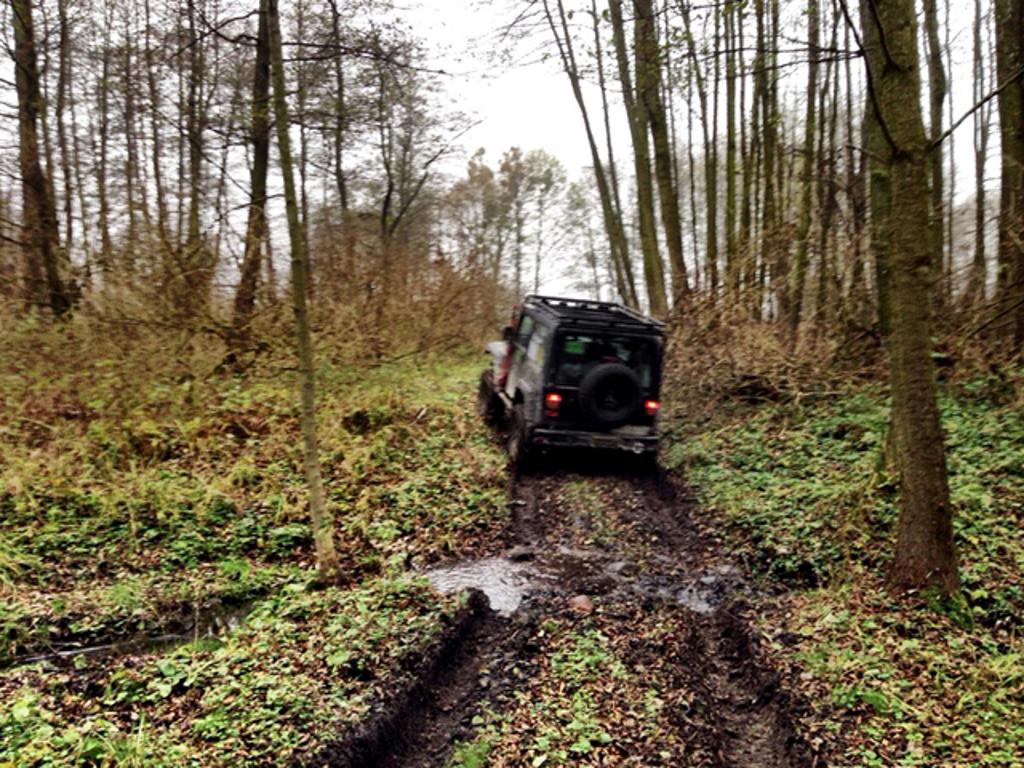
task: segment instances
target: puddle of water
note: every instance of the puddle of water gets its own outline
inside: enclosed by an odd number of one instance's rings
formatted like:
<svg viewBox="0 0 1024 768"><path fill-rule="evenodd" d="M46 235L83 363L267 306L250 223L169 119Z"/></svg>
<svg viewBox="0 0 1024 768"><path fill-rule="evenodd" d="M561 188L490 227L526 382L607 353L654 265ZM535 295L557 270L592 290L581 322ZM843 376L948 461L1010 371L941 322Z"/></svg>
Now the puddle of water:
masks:
<svg viewBox="0 0 1024 768"><path fill-rule="evenodd" d="M641 587L639 593L648 595L652 594L662 600L673 601L695 613L708 614L713 612L726 601L729 596L736 590L741 572L734 566L726 565L715 567L689 582L682 584Z"/></svg>
<svg viewBox="0 0 1024 768"><path fill-rule="evenodd" d="M35 663L48 663L79 658L87 659L126 655L170 648L203 639L222 637L236 630L253 608L253 602L245 602L240 604L227 606L217 605L200 610L194 618L194 625L183 632L158 635L135 635L113 643L88 646L67 647L48 652L10 658L6 663L0 663L0 668L19 666Z"/></svg>
<svg viewBox="0 0 1024 768"><path fill-rule="evenodd" d="M517 610L522 600L534 587L536 571L528 565L503 558L493 557L430 570L425 573L426 577L437 590L445 594L468 589L476 589L484 593L489 601L491 609L504 616L509 616Z"/></svg>
<svg viewBox="0 0 1024 768"><path fill-rule="evenodd" d="M691 611L702 614L707 614L713 612L718 601L712 599L712 596L706 591L697 586L691 585L675 591L674 599L680 604Z"/></svg>

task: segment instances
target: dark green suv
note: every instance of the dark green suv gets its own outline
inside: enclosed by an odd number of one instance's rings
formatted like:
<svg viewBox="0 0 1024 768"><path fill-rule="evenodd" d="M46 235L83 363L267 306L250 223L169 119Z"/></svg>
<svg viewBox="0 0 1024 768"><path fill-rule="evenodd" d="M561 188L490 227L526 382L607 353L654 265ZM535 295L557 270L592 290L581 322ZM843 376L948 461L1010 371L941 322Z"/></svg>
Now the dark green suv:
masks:
<svg viewBox="0 0 1024 768"><path fill-rule="evenodd" d="M486 422L507 426L509 459L519 466L540 447L571 447L616 449L653 457L658 447L657 421L663 341L662 324L617 303L531 295L524 300L514 325L506 327L503 341L490 342L486 348L493 362L480 378L479 411Z"/></svg>

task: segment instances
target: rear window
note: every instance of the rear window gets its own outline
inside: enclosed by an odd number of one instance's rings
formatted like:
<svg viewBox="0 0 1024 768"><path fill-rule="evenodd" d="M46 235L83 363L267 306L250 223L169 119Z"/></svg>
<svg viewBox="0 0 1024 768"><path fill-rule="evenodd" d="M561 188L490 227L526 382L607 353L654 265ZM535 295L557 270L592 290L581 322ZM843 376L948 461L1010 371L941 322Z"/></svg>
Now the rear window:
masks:
<svg viewBox="0 0 1024 768"><path fill-rule="evenodd" d="M557 343L557 354L554 383L559 386L578 386L583 377L596 365L606 362L626 365L636 373L642 387L648 388L652 386L656 356L656 345L652 339L628 336L595 336L580 334L568 334L560 337Z"/></svg>

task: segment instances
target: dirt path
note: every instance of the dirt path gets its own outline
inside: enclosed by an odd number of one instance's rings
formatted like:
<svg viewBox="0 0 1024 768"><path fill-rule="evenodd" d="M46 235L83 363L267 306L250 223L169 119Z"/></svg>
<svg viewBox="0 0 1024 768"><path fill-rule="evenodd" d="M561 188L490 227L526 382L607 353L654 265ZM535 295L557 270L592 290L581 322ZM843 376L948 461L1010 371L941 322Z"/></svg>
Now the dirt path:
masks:
<svg viewBox="0 0 1024 768"><path fill-rule="evenodd" d="M432 659L412 660L413 683L382 704L376 718L309 764L438 767L449 763L454 744L472 741L486 710L492 719L488 765L516 765L543 725L544 704L561 683L550 678L553 658L563 651L537 627L585 622L615 649L622 671L608 699L613 710L636 691L657 690L663 704L657 724L629 716L610 721L612 743L595 762L573 758L575 764L632 765L700 765L770 768L822 765L794 732L793 704L748 627L751 596L739 572L693 524L687 511L692 503L684 488L669 478L615 466L576 464L514 478L510 488L510 522L502 560L511 576L530 579L529 595L505 617L489 611L478 593L464 617L441 642ZM518 727L523 720L539 719L539 725Z"/></svg>

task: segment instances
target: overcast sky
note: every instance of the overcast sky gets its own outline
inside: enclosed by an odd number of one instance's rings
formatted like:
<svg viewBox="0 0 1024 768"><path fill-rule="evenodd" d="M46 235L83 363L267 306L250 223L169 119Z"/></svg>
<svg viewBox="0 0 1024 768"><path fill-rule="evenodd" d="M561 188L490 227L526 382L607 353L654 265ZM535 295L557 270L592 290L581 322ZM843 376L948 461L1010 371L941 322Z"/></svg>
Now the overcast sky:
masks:
<svg viewBox="0 0 1024 768"><path fill-rule="evenodd" d="M431 48L431 65L448 73L445 81L454 105L481 121L461 139L465 157L481 146L493 165L509 147L518 146L524 150L543 149L558 157L573 179L591 163L580 116L567 79L554 56L543 62L537 44L513 46L502 38L502 30L515 18L514 1L482 2L475 0L410 0L401 13ZM595 99L593 109L600 108L596 88L588 88L588 99ZM616 116L619 134L626 129L624 121Z"/></svg>
<svg viewBox="0 0 1024 768"><path fill-rule="evenodd" d="M516 144L526 150L540 147L560 158L572 178L591 163L581 121L568 81L553 54L544 62L538 49L520 46L507 61L500 56L508 46L500 41L502 28L515 18L516 0L406 0L400 13L431 48L433 66L450 73L446 81L452 98L458 106L482 121L462 138L463 153L461 162L478 147L484 147L489 161L494 164L504 150ZM951 82L953 116L957 118L972 105L971 38L973 3L951 4L953 67ZM973 170L972 121L968 118L956 133L954 147L957 174L956 187L958 201L973 195ZM804 89L805 75L798 69L782 70L782 88L798 95ZM615 144L625 145L628 133L620 104L613 107ZM804 34L799 13L783 29L790 38L800 39ZM596 86L587 88L587 98L595 115L600 107ZM997 135L993 135L990 145L990 165L997 149ZM990 175L996 171L993 163L988 170Z"/></svg>

